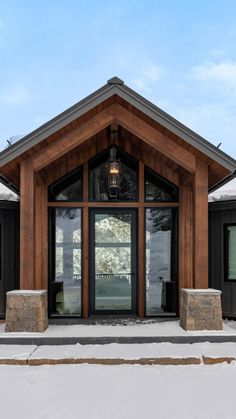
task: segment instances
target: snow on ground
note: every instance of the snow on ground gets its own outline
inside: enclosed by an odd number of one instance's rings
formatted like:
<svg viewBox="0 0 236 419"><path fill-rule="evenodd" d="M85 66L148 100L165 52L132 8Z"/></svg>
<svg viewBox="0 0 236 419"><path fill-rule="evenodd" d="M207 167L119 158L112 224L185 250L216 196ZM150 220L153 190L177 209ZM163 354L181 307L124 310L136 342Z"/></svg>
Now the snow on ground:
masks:
<svg viewBox="0 0 236 419"><path fill-rule="evenodd" d="M235 390L236 374L236 365L229 365L223 364L214 366L189 366L185 367L139 366L105 366L83 365L68 365L32 367L26 366L0 366L0 413L2 419L76 419L80 418L93 419L141 419L145 418L176 419L235 419L236 415Z"/></svg>
<svg viewBox="0 0 236 419"><path fill-rule="evenodd" d="M208 343L210 342L187 344L176 344L164 342L162 343L134 344L118 344L114 343L102 345L82 345L78 344L72 345L61 345L57 346L51 345L48 346L44 345L40 346L28 345L0 345L0 359L52 359L86 359L90 358L101 359L113 359L138 360L144 358L161 358L165 357L176 358L181 358L196 357L200 358L204 356L215 358L224 357L236 358L236 343L229 342L225 343Z"/></svg>
<svg viewBox="0 0 236 419"><path fill-rule="evenodd" d="M3 359L18 359L23 360L28 359L31 354L36 350L37 346L35 345L0 345L0 360Z"/></svg>
<svg viewBox="0 0 236 419"><path fill-rule="evenodd" d="M127 359L158 358L168 357L175 358L198 357L204 356L219 357L236 357L236 343L207 343L182 344L162 343L138 344L118 344L114 343L105 345L82 345L78 344L74 345L44 346L39 346L32 354L30 358L33 359L47 359L80 358L115 359ZM1 353L1 345L0 347L0 355Z"/></svg>
<svg viewBox="0 0 236 419"><path fill-rule="evenodd" d="M222 335L226 336L231 335L236 335L236 328L231 327L231 323L234 324L235 322L224 323L223 331L201 331L187 332L179 326L179 320L175 320L171 321L160 322L154 321L145 321L138 323L130 321L128 324L116 324L112 325L102 324L91 325L86 324L72 325L50 325L46 331L42 333L5 333L5 324L0 324L0 338L9 337L22 337L26 336L49 337L111 337L125 336L129 337L140 336L203 336Z"/></svg>

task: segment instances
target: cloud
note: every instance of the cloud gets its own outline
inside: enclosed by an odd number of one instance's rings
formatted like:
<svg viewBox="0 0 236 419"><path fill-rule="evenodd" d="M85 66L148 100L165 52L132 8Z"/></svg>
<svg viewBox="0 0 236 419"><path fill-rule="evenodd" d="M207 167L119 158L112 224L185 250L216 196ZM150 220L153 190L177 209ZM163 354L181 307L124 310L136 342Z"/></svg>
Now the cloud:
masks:
<svg viewBox="0 0 236 419"><path fill-rule="evenodd" d="M23 84L19 83L16 84L11 86L1 91L0 96L0 105L3 106L12 106L24 104L29 102L30 98L29 92L28 91Z"/></svg>
<svg viewBox="0 0 236 419"><path fill-rule="evenodd" d="M219 63L209 62L203 65L194 67L192 68L191 72L191 76L201 81L208 82L218 83L218 82L226 84L229 87L233 89L236 94L236 61L229 60L227 61L223 61Z"/></svg>
<svg viewBox="0 0 236 419"><path fill-rule="evenodd" d="M200 104L195 104L185 101L175 108L174 112L174 116L193 130L204 137L215 145L217 146L221 141L222 143L221 149L235 157L236 157L235 116L235 111L231 104L226 101L222 103L213 101L211 102Z"/></svg>
<svg viewBox="0 0 236 419"><path fill-rule="evenodd" d="M143 64L140 69L137 70L138 75L137 77L131 80L132 86L133 84L134 89L140 90L146 93L151 91L153 84L154 84L164 75L164 71L158 66L154 64L148 62L144 64Z"/></svg>

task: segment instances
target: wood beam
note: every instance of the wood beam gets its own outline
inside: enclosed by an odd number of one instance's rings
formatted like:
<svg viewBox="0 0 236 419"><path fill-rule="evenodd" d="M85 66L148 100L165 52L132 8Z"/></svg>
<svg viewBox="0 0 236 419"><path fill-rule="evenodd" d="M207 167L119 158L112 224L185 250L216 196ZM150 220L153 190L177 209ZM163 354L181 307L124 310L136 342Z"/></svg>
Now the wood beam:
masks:
<svg viewBox="0 0 236 419"><path fill-rule="evenodd" d="M193 261L194 283L194 288L208 288L208 167L205 163L198 159L197 162L196 172L193 179L193 206L194 236Z"/></svg>
<svg viewBox="0 0 236 419"><path fill-rule="evenodd" d="M145 165L176 185L179 185L179 174L156 159L153 159L153 155L147 151L140 145L141 141L136 148L133 147L133 143L127 137L121 146L117 140L109 142L106 134L102 136L98 136L91 145L90 143L86 148L86 143L84 144L73 153L73 157L70 153L64 156L63 161L60 158L55 165L46 167L47 172L42 174L46 184L49 185L65 175L69 172L86 163L88 159L92 158L97 154L107 149L109 145L116 144L122 148L126 152L132 148L132 156L138 160L142 161Z"/></svg>
<svg viewBox="0 0 236 419"><path fill-rule="evenodd" d="M20 169L20 189L21 193L20 198L20 289L34 289L35 284L34 283L34 192L35 188L34 181L34 174L32 166L32 162L28 160L24 160L21 164Z"/></svg>
<svg viewBox="0 0 236 419"><path fill-rule="evenodd" d="M156 149L169 158L191 173L194 173L196 169L196 159L194 155L178 144L174 141L169 138L133 114L128 111L120 105L116 103L116 110L115 114L116 116L116 120L119 124L151 146Z"/></svg>
<svg viewBox="0 0 236 419"><path fill-rule="evenodd" d="M138 311L139 317L145 317L145 242L144 244L145 238L145 234L144 230L145 226L144 219L145 211L142 205L138 210ZM144 164L141 162L139 162L139 202L144 204Z"/></svg>
<svg viewBox="0 0 236 419"><path fill-rule="evenodd" d="M192 185L188 185L182 184L179 190L179 290L182 288L193 288L193 223L192 190Z"/></svg>
<svg viewBox="0 0 236 419"><path fill-rule="evenodd" d="M89 316L89 210L86 206L83 210L83 214L82 221L83 219L82 232L82 253L83 257L82 270L83 273L82 278L82 314L83 318L87 319Z"/></svg>
<svg viewBox="0 0 236 419"><path fill-rule="evenodd" d="M152 207L156 208L157 207L161 208L165 207L172 208L177 208L180 204L176 202L143 202L145 203L139 202L130 202L125 201L121 202L108 202L110 201L104 202L106 201L100 202L82 202L56 201L52 202L48 202L48 207L85 207L98 208L100 207L105 208L105 207L109 208L109 207L113 208L125 207L132 208L145 207L149 208Z"/></svg>
<svg viewBox="0 0 236 419"><path fill-rule="evenodd" d="M89 210L88 206L83 207L82 220L82 253L83 257L82 266L82 315L85 319L89 317ZM88 186L89 182L88 175L88 164L86 163L83 167L83 197L84 201L88 201Z"/></svg>
<svg viewBox="0 0 236 419"><path fill-rule="evenodd" d="M34 240L35 258L34 269L35 285L35 289L48 289L48 205L47 186L43 184L37 184L36 182L35 189L35 235Z"/></svg>
<svg viewBox="0 0 236 419"><path fill-rule="evenodd" d="M32 160L33 168L36 172L40 170L71 150L84 142L114 122L114 115L115 105L111 105L111 106L104 110L94 117L88 122L77 128L72 131L64 136L60 137L57 141L49 145L42 150L32 156Z"/></svg>

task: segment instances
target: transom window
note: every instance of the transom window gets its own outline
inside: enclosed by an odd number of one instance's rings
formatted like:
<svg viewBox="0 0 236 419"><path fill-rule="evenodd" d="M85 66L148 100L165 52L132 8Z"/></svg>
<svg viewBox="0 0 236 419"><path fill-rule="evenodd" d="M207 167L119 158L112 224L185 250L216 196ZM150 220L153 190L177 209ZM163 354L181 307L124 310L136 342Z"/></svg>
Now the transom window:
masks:
<svg viewBox="0 0 236 419"><path fill-rule="evenodd" d="M138 201L138 187L139 183L138 174L138 161L116 147L112 147L89 161L89 180L88 191L89 201L102 202L110 201L113 202L121 202L126 201L133 202ZM83 178L82 180L83 167L81 166L50 186L49 189L49 201L64 201L79 202L83 201ZM144 179L145 202L178 202L178 188L173 184L165 179L161 176L145 166Z"/></svg>
<svg viewBox="0 0 236 419"><path fill-rule="evenodd" d="M176 202L178 199L178 188L174 185L156 173L149 169L145 168L145 201L166 202Z"/></svg>
<svg viewBox="0 0 236 419"><path fill-rule="evenodd" d="M137 201L138 197L138 162L127 155L117 148L111 148L104 153L90 161L89 167L90 171L90 175L89 179L90 187L89 196L91 201ZM112 166L110 171L110 165L115 162L117 168L114 174L118 177L114 181L110 180L112 168Z"/></svg>
<svg viewBox="0 0 236 419"><path fill-rule="evenodd" d="M82 180L82 168L79 168L69 174L53 184L49 188L49 201L83 201Z"/></svg>

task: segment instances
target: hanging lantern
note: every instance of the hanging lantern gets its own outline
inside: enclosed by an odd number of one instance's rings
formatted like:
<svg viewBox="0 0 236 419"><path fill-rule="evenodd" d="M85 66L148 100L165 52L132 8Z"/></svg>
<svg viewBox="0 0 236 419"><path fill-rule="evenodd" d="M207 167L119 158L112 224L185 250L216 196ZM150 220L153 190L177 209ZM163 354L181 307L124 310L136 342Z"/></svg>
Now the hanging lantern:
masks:
<svg viewBox="0 0 236 419"><path fill-rule="evenodd" d="M108 165L109 183L109 194L111 198L118 198L119 194L119 190L120 172L120 163L118 159L116 157L116 150L114 146L110 151L109 166Z"/></svg>

